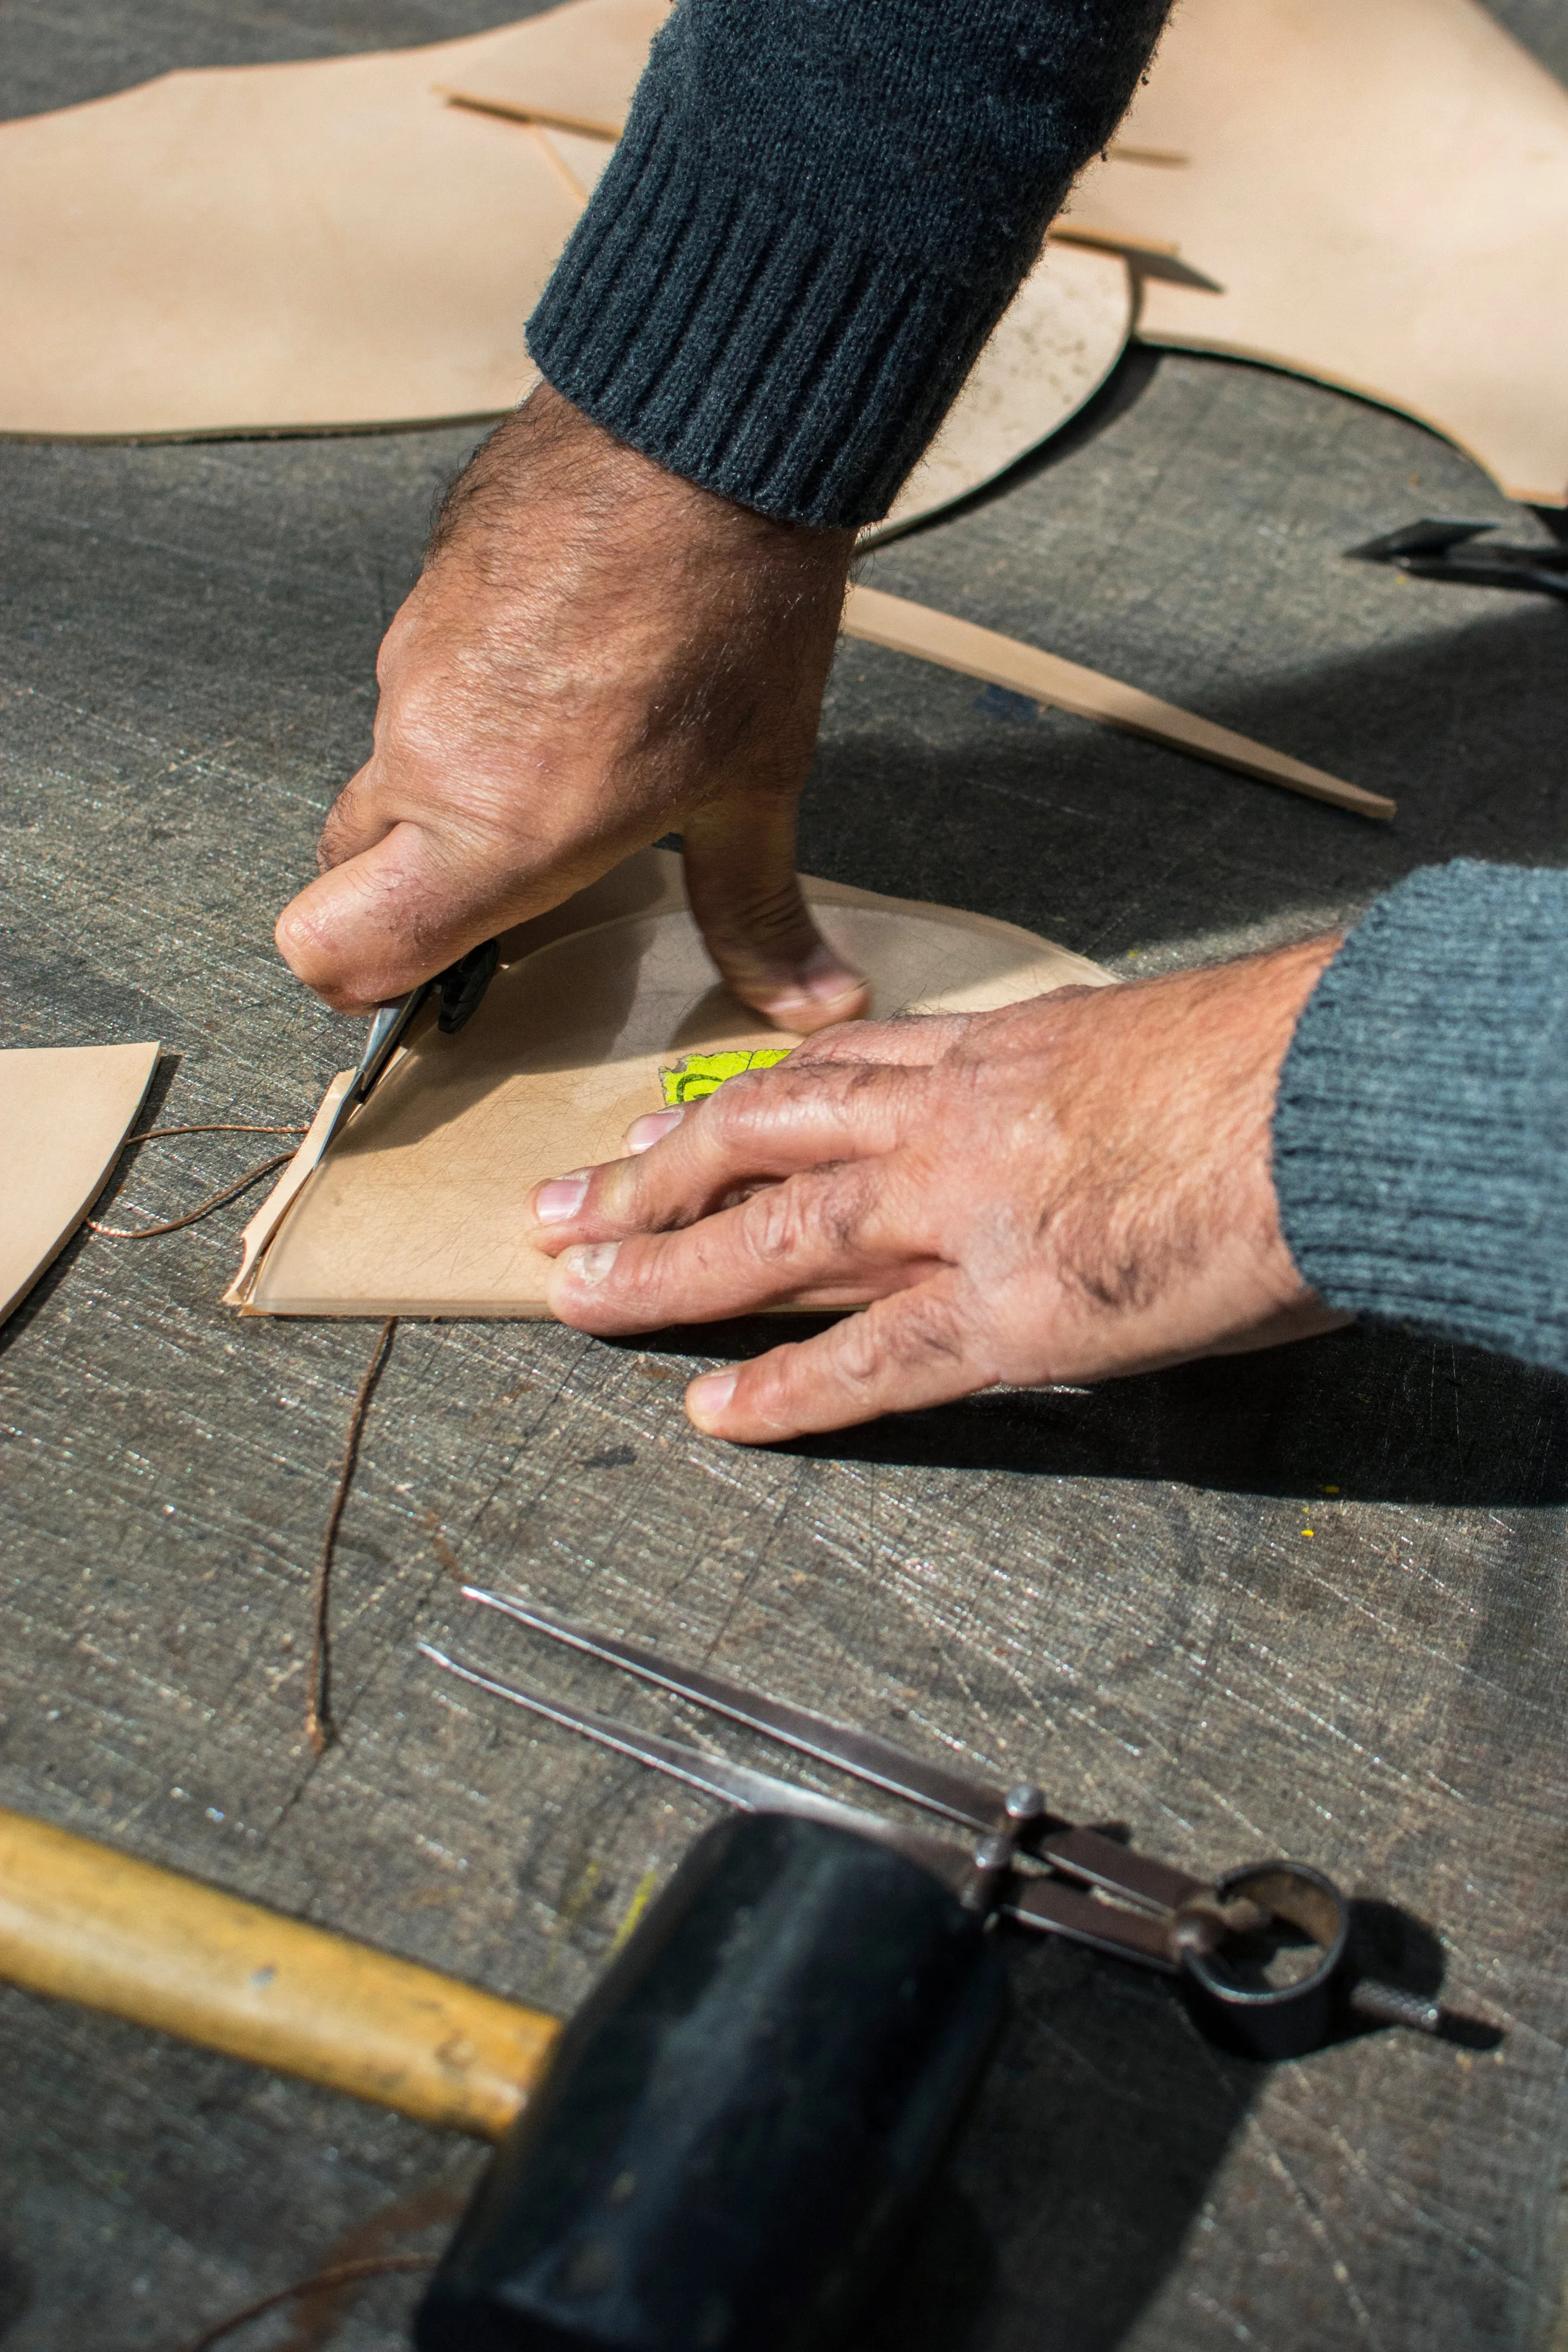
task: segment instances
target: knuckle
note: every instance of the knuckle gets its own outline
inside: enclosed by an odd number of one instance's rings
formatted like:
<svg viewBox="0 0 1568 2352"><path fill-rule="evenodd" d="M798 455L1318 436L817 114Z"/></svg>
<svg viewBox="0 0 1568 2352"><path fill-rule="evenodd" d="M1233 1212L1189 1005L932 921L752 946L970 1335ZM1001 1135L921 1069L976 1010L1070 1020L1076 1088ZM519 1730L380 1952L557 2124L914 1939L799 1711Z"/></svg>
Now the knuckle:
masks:
<svg viewBox="0 0 1568 2352"><path fill-rule="evenodd" d="M417 585L393 614L383 635L377 652L375 669L378 682L384 688L395 680L420 633L420 610L424 601Z"/></svg>
<svg viewBox="0 0 1568 2352"><path fill-rule="evenodd" d="M812 1203L817 1234L831 1252L847 1254L859 1247L871 1214L875 1189L873 1174L867 1168L845 1166L834 1171L831 1179L815 1192Z"/></svg>
<svg viewBox="0 0 1568 2352"><path fill-rule="evenodd" d="M664 1255L656 1244L640 1243L634 1239L603 1245L615 1253L601 1280L607 1302L623 1310L634 1312L640 1306L657 1299L664 1288Z"/></svg>
<svg viewBox="0 0 1568 2352"><path fill-rule="evenodd" d="M777 876L758 877L714 912L713 923L717 938L745 966L760 955L765 961L803 959L821 942L801 896L792 866Z"/></svg>
<svg viewBox="0 0 1568 2352"><path fill-rule="evenodd" d="M453 690L454 682L438 673L423 669L402 673L384 685L374 724L374 748L377 760L412 765L417 772L429 765L434 780L442 776L440 751L444 741L450 739L460 705Z"/></svg>
<svg viewBox="0 0 1568 2352"><path fill-rule="evenodd" d="M858 1246L866 1213L866 1185L857 1171L835 1170L825 1178L819 1172L805 1178L796 1177L756 1193L747 1205L748 1239L755 1256L770 1266L852 1254Z"/></svg>
<svg viewBox="0 0 1568 2352"><path fill-rule="evenodd" d="M936 1292L901 1293L883 1313L874 1308L862 1317L849 1352L851 1377L866 1384L885 1371L889 1364L906 1371L928 1370L935 1366L951 1370L963 1362L967 1351L964 1318L952 1301Z"/></svg>
<svg viewBox="0 0 1568 2352"><path fill-rule="evenodd" d="M716 1146L732 1146L749 1138L768 1120L770 1097L765 1081L774 1074L771 1070L752 1069L727 1078L711 1094L700 1100L701 1122L706 1139Z"/></svg>
<svg viewBox="0 0 1568 2352"><path fill-rule="evenodd" d="M581 1213L618 1233L664 1233L685 1222L677 1210L654 1201L648 1181L648 1172L639 1159L612 1162L593 1175Z"/></svg>
<svg viewBox="0 0 1568 2352"><path fill-rule="evenodd" d="M741 1072L727 1079L701 1102L701 1140L712 1153L734 1160L752 1151L764 1151L771 1142L788 1133L796 1113L804 1102L819 1099L821 1081L811 1074L796 1069L793 1054L783 1063Z"/></svg>
<svg viewBox="0 0 1568 2352"><path fill-rule="evenodd" d="M966 1336L962 1319L949 1302L933 1296L910 1304L894 1322L892 1351L899 1362L914 1366L934 1362L955 1363L964 1359Z"/></svg>
<svg viewBox="0 0 1568 2352"><path fill-rule="evenodd" d="M800 1255L810 1235L810 1216L801 1189L793 1181L768 1187L753 1194L745 1208L745 1232L751 1255L763 1265L773 1266L788 1264Z"/></svg>

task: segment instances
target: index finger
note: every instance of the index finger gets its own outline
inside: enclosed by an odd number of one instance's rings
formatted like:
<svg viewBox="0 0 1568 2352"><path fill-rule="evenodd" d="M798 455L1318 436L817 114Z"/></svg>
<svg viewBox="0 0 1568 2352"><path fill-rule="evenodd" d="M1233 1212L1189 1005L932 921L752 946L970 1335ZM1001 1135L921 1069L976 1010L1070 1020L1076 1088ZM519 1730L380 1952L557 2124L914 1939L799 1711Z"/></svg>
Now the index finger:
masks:
<svg viewBox="0 0 1568 2352"><path fill-rule="evenodd" d="M793 1054L786 1063L731 1078L714 1094L686 1108L678 1123L643 1152L539 1185L529 1198L535 1244L552 1255L570 1243L618 1238L687 1225L719 1205L737 1189L831 1163L881 1156L896 1148L919 1115L926 1073L871 1065L800 1064Z"/></svg>
<svg viewBox="0 0 1568 2352"><path fill-rule="evenodd" d="M814 1035L792 1050L789 1060L797 1066L820 1066L830 1062L873 1064L893 1066L931 1066L960 1040L975 1016L965 1014L896 1014L883 1020L845 1023Z"/></svg>

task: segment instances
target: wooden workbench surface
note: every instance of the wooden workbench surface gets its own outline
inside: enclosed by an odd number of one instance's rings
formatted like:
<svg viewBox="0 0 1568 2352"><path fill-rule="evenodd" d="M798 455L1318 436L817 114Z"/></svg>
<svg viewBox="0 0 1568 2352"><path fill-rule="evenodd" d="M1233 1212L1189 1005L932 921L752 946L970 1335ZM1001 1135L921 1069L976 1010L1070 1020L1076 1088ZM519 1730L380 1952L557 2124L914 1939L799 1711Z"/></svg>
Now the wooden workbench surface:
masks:
<svg viewBox="0 0 1568 2352"><path fill-rule="evenodd" d="M1019 1949L1014 2024L874 2352L1467 2351L1552 2345L1563 2263L1564 1743L1568 1391L1562 1382L1428 1341L1366 1332L1083 1393L1006 1396L779 1454L740 1454L694 1437L678 1402L703 1337L612 1348L545 1325L403 1326L371 1409L337 1582L340 1744L317 1762L301 1736L308 1576L371 1326L240 1323L218 1307L243 1205L161 1242L77 1244L0 1338L1 1800L549 2007L571 2005L706 1814L633 1767L440 1687L412 1644L451 1634L504 1666L652 1722L679 1714L465 1617L454 1565L1011 1776L1181 1862L1218 1866L1285 1851L1328 1868L1506 2037L1494 2053L1380 2033L1272 2073L1212 2049L1163 1986L1061 1948ZM1563 861L1563 614L1543 601L1407 583L1343 551L1418 514L1508 511L1464 459L1398 418L1261 372L1171 356L1126 365L1103 426L977 509L883 551L873 582L1091 663L1400 800L1391 833L856 645L840 654L801 852L816 873L1021 920L1130 975L1308 932L1416 865L1456 854ZM309 868L316 826L367 742L375 644L414 567L430 499L470 433L129 449L0 446L4 1045L162 1038L158 1106L172 1120L304 1118L359 1034L307 999L273 956L272 915ZM110 2022L0 1992L0 2339L7 2352L151 2352L335 2253L435 2243L478 2160L470 2146ZM361 46L365 12L90 1L15 24L25 106L66 102L168 67ZM204 1137L148 1149L112 1193L116 1223L172 1215L244 1168L256 1139ZM392 2352L412 2291L396 2280L257 2342ZM434 39L509 11L408 0L376 37Z"/></svg>

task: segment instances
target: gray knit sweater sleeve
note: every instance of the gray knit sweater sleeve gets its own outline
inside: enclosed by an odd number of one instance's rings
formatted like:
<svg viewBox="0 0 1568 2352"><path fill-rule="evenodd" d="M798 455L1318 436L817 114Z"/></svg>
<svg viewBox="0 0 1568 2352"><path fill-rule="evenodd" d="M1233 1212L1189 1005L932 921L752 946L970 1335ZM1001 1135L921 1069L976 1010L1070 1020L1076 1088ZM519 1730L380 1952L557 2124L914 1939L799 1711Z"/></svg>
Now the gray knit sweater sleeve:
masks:
<svg viewBox="0 0 1568 2352"><path fill-rule="evenodd" d="M1283 1068L1273 1129L1274 1171L1285 1240L1302 1276L1331 1306L1469 1340L1556 1370L1568 1370L1568 874L1465 863L1417 872L1376 904L1322 977L1300 1022Z"/></svg>
<svg viewBox="0 0 1568 2352"><path fill-rule="evenodd" d="M529 349L546 378L584 412L676 473L777 518L856 526L881 517L937 426L1080 168L1108 139L1146 64L1169 0L680 0L653 50L624 136L529 323Z"/></svg>

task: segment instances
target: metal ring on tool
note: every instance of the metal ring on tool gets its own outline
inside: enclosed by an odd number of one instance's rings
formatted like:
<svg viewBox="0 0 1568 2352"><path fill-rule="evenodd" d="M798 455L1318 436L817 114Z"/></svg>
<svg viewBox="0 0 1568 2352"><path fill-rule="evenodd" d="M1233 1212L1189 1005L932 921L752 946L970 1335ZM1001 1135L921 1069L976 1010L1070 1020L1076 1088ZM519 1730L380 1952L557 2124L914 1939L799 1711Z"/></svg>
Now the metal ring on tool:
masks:
<svg viewBox="0 0 1568 2352"><path fill-rule="evenodd" d="M1350 1904L1332 1880L1307 1864L1278 1861L1234 1869L1217 1882L1215 1893L1221 1906L1248 1901L1317 1945L1321 1958L1305 1974L1284 1985L1249 1984L1239 1979L1224 1963L1223 1946L1208 1950L1188 1948L1182 1953L1186 1969L1207 1994L1224 2007L1242 2037L1260 2055L1282 2056L1322 2045L1330 2034L1334 1983L1344 1961L1351 1925Z"/></svg>

